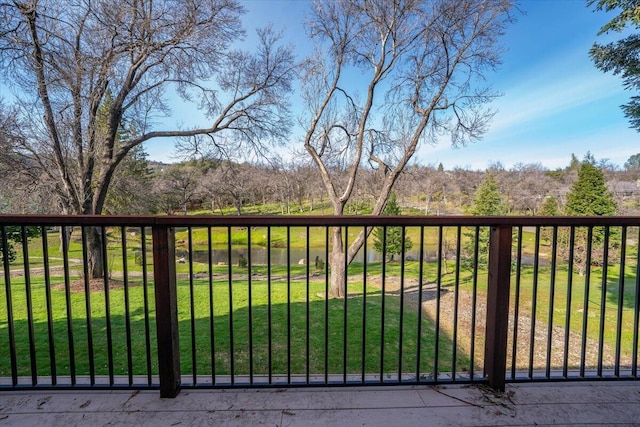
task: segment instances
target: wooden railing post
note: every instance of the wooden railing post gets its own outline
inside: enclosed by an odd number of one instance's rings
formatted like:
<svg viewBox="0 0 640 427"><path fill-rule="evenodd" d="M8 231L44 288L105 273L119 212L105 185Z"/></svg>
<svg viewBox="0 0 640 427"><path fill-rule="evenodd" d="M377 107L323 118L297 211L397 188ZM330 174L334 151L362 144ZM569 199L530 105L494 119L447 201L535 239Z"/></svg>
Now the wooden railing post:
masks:
<svg viewBox="0 0 640 427"><path fill-rule="evenodd" d="M176 397L180 390L180 359L178 333L177 298L176 285L175 256L175 246L174 231L172 227L160 225L154 225L152 229L156 314L156 319L160 389L161 397L170 398Z"/></svg>
<svg viewBox="0 0 640 427"><path fill-rule="evenodd" d="M486 333L484 367L484 373L490 387L498 391L505 391L505 385L507 348L507 338L509 315L509 301L511 264L512 226L501 225L491 227L490 236L486 324Z"/></svg>

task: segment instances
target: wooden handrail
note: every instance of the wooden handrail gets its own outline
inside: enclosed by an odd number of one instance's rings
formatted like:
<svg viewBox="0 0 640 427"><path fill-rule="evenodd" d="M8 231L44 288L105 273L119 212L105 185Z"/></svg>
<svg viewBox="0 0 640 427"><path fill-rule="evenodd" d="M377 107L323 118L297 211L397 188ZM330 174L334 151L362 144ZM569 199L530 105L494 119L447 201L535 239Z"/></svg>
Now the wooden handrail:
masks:
<svg viewBox="0 0 640 427"><path fill-rule="evenodd" d="M125 216L79 215L0 215L0 225L78 226L82 225L109 226L151 226L155 225L174 226L299 226L436 226L496 226L500 225L517 226L640 226L640 216L555 216L551 217L525 216L357 216L272 216L216 216L212 215L202 216Z"/></svg>

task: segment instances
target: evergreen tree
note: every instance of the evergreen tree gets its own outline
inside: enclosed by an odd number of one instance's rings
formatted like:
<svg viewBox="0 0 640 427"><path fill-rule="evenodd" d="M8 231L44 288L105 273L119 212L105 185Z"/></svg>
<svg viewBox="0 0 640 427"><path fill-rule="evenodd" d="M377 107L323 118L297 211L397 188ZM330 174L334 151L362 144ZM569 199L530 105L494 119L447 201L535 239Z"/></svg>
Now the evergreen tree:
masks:
<svg viewBox="0 0 640 427"><path fill-rule="evenodd" d="M582 216L606 216L615 215L617 208L616 203L606 186L604 174L601 169L597 168L592 157L588 154L584 161L582 162L578 171L578 178L574 183L567 199L566 213L569 215Z"/></svg>
<svg viewBox="0 0 640 427"><path fill-rule="evenodd" d="M572 152L570 163L568 167L568 170L575 170L579 169L581 163L578 159L576 155L573 153Z"/></svg>
<svg viewBox="0 0 640 427"><path fill-rule="evenodd" d="M548 196L545 200L539 212L540 216L557 216L561 214L559 206L559 202L555 196ZM542 227L541 232L541 236L543 240L550 242L553 238L553 227Z"/></svg>
<svg viewBox="0 0 640 427"><path fill-rule="evenodd" d="M484 216L505 215L507 211L507 205L502 192L494 175L489 173L476 191L473 204L470 209L469 214L476 216ZM489 248L489 227L481 227L478 231L478 254L477 261L478 267L482 268L488 266ZM474 255L475 249L475 228L465 231L464 257L463 263L468 266L473 266L475 259Z"/></svg>
<svg viewBox="0 0 640 427"><path fill-rule="evenodd" d="M495 177L493 174L489 173L475 192L474 200L470 210L470 214L476 216L484 216L505 215L507 212L507 206L503 194Z"/></svg>
<svg viewBox="0 0 640 427"><path fill-rule="evenodd" d="M6 242L2 236L0 236L0 263L4 263L5 257L11 262L15 261L16 257L16 252L14 247L14 243L23 244L22 228L18 226L6 226L5 228ZM25 227L25 233L27 240L30 238L39 236L41 232L40 228L35 226L31 226L29 227Z"/></svg>
<svg viewBox="0 0 640 427"><path fill-rule="evenodd" d="M615 12L619 13L599 30L599 35L615 32L621 33L626 30L626 37L606 44L594 43L589 53L596 67L603 72L621 76L625 89L634 91L635 95L631 97L630 102L622 106L623 112L630 122L632 127L640 131L640 97L637 93L640 89L640 69L639 65L640 45L640 35L638 31L640 27L640 8L637 0L588 0L589 6L595 6L595 11Z"/></svg>
<svg viewBox="0 0 640 427"><path fill-rule="evenodd" d="M560 215L559 202L555 196L548 196L545 200L539 212L541 216L556 216Z"/></svg>
<svg viewBox="0 0 640 427"><path fill-rule="evenodd" d="M105 203L105 211L109 214L115 214L138 215L149 214L155 211L156 206L151 189L153 185L153 172L147 159L148 155L142 146L137 146L132 149L122 161L119 168L114 175Z"/></svg>
<svg viewBox="0 0 640 427"><path fill-rule="evenodd" d="M567 199L566 211L567 215L582 216L608 216L616 214L617 207L612 195L608 192L605 181L604 173L597 167L593 156L587 154L578 171L578 179L574 182ZM605 238L605 227L593 227L591 241L588 243L588 228L580 227L575 229L574 264L580 275L584 274L587 264L587 252L591 250L592 262L597 263L602 251ZM566 257L568 249L565 233L561 233L559 245L562 254ZM619 237L618 228L610 228L610 242L614 247Z"/></svg>
<svg viewBox="0 0 640 427"><path fill-rule="evenodd" d="M403 252L403 233L404 229L401 227L376 227L373 232L374 242L374 249L378 252L384 255L388 255L390 260L394 260L394 255L399 254ZM395 216L400 215L400 209L397 203L396 195L392 193L383 211L383 215ZM412 241L405 233L404 238L404 251L406 252L412 248ZM386 242L385 239L385 229L386 231Z"/></svg>

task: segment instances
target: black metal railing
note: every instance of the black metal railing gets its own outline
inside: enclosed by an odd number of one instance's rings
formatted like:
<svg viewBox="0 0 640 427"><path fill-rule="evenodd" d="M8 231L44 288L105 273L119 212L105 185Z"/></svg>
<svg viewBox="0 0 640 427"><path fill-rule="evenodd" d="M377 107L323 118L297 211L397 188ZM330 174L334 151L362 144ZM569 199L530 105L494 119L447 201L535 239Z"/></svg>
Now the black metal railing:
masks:
<svg viewBox="0 0 640 427"><path fill-rule="evenodd" d="M244 387L393 384L484 383L501 390L507 381L606 379L637 379L640 274L640 218L424 217L120 217L0 216L0 246L2 258L0 321L0 390L23 388L159 388L162 396L175 396L181 387ZM351 262L342 259L345 274L338 283L332 276L332 235L335 226L340 228L344 248L364 233L364 243ZM333 297L331 289L339 285L345 297Z"/></svg>

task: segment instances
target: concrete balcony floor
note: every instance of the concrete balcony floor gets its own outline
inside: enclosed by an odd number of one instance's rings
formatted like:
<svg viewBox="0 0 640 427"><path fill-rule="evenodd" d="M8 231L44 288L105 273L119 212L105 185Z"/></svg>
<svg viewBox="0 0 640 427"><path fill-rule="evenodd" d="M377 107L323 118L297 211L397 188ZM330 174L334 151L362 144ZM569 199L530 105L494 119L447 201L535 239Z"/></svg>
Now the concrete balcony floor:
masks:
<svg viewBox="0 0 640 427"><path fill-rule="evenodd" d="M249 425L286 426L435 426L624 425L640 425L640 381L614 381L610 382L567 382L508 384L505 393L497 394L482 386L449 385L445 386L394 386L343 388L292 388L282 389L184 390L174 399L161 399L158 391L0 391L0 426L75 426L79 425L142 426L241 426Z"/></svg>

